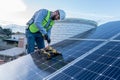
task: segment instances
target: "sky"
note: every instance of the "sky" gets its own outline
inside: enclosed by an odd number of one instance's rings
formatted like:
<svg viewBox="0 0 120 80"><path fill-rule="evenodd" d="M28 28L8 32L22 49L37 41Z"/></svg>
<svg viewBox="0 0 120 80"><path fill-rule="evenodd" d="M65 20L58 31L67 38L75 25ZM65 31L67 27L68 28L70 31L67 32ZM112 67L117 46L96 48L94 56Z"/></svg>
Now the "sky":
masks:
<svg viewBox="0 0 120 80"><path fill-rule="evenodd" d="M58 10L56 9L61 9L65 10L67 19L68 18L82 18L92 20L94 20L98 22L103 22L113 20L119 20L120 16L120 0L0 0L0 23L7 24L12 24L12 23L20 25L25 25L27 21L31 18L35 11L36 11L43 8L46 9L53 11Z"/></svg>

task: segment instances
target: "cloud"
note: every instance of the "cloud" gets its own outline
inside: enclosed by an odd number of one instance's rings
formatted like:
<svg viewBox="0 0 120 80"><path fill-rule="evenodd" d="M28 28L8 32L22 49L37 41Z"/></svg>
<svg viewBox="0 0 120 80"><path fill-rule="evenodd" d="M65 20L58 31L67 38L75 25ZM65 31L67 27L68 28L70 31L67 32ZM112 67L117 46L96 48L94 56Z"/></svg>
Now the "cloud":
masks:
<svg viewBox="0 0 120 80"><path fill-rule="evenodd" d="M22 11L26 10L26 7L22 0L0 0L0 10L2 13L6 13L4 12L8 13L6 12L10 13Z"/></svg>
<svg viewBox="0 0 120 80"><path fill-rule="evenodd" d="M97 24L102 24L110 21L119 20L120 18L120 16L114 16L101 14L87 13L74 12L70 12L69 10L67 17L76 18L81 18L86 19L93 20L97 22L99 23Z"/></svg>
<svg viewBox="0 0 120 80"><path fill-rule="evenodd" d="M1 10L0 15L0 24L6 24L19 23L23 23L20 21L24 21L24 19L20 20L19 17L20 16L16 16L20 13L26 11L26 7L27 8L23 1L24 0L0 0L0 12Z"/></svg>

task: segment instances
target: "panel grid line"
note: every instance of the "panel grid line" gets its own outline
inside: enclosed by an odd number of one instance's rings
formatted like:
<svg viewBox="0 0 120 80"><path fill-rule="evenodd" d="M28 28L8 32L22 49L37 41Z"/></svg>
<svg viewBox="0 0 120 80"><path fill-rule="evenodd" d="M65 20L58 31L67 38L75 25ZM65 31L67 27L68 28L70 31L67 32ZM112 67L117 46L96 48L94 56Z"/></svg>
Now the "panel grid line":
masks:
<svg viewBox="0 0 120 80"><path fill-rule="evenodd" d="M81 69L86 70L99 75L102 76L113 79L115 78L108 77L110 76L102 75L100 72L100 74L96 72L90 70L86 68L79 67L77 66L79 68L83 68ZM88 65L87 67L89 67ZM91 65L92 65L92 64L91 63ZM76 66L76 65L75 64L75 66ZM81 71L81 73L82 73L82 72ZM79 73L78 72L78 74L79 74ZM75 75L74 74L74 76L75 76ZM97 79L97 78L96 77L96 79Z"/></svg>
<svg viewBox="0 0 120 80"><path fill-rule="evenodd" d="M114 62L110 64L109 67L107 67L104 71L103 70L101 74L103 74L108 68L112 66L112 64L113 64L118 60L116 59L117 60L113 61ZM98 76L95 80L100 77ZM113 77L109 78L112 79L112 78ZM113 49L115 46L112 48Z"/></svg>

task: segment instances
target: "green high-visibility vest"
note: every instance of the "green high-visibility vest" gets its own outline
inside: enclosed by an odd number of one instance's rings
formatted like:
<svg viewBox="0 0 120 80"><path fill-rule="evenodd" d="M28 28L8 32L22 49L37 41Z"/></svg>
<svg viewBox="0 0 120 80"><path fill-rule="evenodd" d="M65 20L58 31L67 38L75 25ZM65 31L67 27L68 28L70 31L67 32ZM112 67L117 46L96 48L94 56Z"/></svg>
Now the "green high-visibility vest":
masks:
<svg viewBox="0 0 120 80"><path fill-rule="evenodd" d="M47 32L51 27L52 29L52 27L54 23L53 19L52 21L51 19L49 26L46 26L46 23L47 25L49 18L50 20L50 11L48 11L46 18L42 21L42 25L46 30ZM38 27L33 23L29 26L29 30L33 33L35 33L39 31Z"/></svg>

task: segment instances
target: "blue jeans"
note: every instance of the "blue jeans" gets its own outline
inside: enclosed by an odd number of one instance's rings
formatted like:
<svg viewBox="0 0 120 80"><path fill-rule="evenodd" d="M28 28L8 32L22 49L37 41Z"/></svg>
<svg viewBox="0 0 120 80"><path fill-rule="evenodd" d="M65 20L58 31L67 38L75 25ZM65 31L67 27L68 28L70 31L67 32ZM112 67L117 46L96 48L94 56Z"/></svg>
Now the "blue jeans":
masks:
<svg viewBox="0 0 120 80"><path fill-rule="evenodd" d="M31 33L27 28L26 32L27 44L27 53L30 54L33 52L34 52L35 44L36 43L38 48L40 49L45 47L44 39L41 33L39 32L35 33Z"/></svg>

